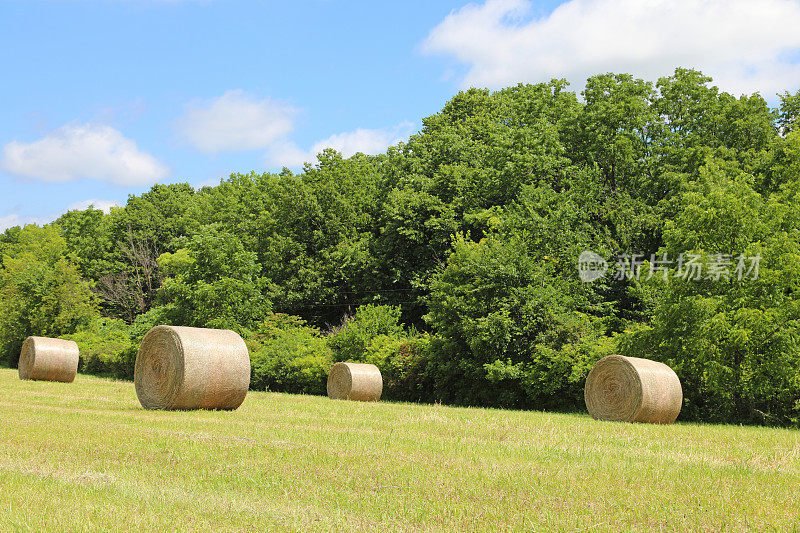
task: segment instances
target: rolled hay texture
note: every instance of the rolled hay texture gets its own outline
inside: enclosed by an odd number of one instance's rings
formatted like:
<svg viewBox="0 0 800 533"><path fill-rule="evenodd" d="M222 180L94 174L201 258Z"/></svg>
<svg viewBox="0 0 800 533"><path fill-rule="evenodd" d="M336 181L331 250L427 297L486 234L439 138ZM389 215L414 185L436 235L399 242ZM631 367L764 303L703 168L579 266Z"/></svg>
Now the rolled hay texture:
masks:
<svg viewBox="0 0 800 533"><path fill-rule="evenodd" d="M664 424L672 424L680 412L683 400L681 384L678 377L670 367L662 363L646 359L616 355L610 355L598 361L587 376L584 393L586 406L593 419L604 420Z"/></svg>
<svg viewBox="0 0 800 533"><path fill-rule="evenodd" d="M233 410L239 407L244 400L250 384L250 362L249 353L244 341L235 331L161 325L150 329L143 339L136 357L134 373L135 389L141 405L146 409L185 410L200 409Z"/></svg>
<svg viewBox="0 0 800 533"><path fill-rule="evenodd" d="M329 397L333 399L342 399L360 401L378 401L381 397L383 386L382 376L378 368L373 364L350 363L339 362L333 365L329 374L327 384L327 392Z"/></svg>
<svg viewBox="0 0 800 533"><path fill-rule="evenodd" d="M79 360L79 350L77 342L52 338L29 336L23 343L18 366L19 378L25 380L36 380L53 381L70 383L74 381L77 372Z"/></svg>

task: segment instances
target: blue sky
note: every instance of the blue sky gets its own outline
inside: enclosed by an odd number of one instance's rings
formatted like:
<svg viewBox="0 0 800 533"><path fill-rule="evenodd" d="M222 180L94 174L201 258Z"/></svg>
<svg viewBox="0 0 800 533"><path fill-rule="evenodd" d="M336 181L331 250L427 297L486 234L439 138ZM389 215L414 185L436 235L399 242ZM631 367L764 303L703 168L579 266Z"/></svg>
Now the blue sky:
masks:
<svg viewBox="0 0 800 533"><path fill-rule="evenodd" d="M438 111L453 94L468 86L497 87L566 76L578 91L588 74L621 70L654 79L679 66L699 67L714 77L723 89L736 93L759 91L773 104L778 92L800 88L800 33L785 30L800 27L800 0L571 0L567 1L491 0L477 2L417 1L390 3L313 0L290 2L215 0L0 0L0 229L22 223L47 221L70 208L123 204L129 194L140 194L153 184L186 181L196 186L216 183L231 172L276 171L285 165L295 169L326 145L349 155L357 150L375 154L419 129L422 118Z"/></svg>

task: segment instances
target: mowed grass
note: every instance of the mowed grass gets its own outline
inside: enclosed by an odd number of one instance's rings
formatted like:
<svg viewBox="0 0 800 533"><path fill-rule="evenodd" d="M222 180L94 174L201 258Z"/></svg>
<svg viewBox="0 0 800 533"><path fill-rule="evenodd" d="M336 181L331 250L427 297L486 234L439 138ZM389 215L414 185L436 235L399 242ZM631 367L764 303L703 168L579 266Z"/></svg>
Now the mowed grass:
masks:
<svg viewBox="0 0 800 533"><path fill-rule="evenodd" d="M796 431L746 427L679 424L670 427L596 422L586 416L389 403L367 404L316 397L251 392L237 412L153 412L140 409L132 383L79 376L74 384L18 381L16 370L2 369L0 381L0 531L149 530L403 531L544 530L797 530L800 516L800 445Z"/></svg>

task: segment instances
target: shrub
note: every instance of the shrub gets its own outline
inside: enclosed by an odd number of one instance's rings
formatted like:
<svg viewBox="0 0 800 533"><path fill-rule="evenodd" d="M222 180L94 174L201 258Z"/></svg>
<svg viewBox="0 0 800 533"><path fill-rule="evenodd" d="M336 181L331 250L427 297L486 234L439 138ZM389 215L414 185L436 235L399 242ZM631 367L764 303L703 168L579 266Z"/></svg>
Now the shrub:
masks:
<svg viewBox="0 0 800 533"><path fill-rule="evenodd" d="M341 326L332 332L328 339L328 343L333 353L334 361L363 361L368 347L375 337L384 336L403 335L404 331L400 321L401 309L396 306L374 305L365 305L358 308L354 316L345 318Z"/></svg>
<svg viewBox="0 0 800 533"><path fill-rule="evenodd" d="M142 314L137 316L130 328L130 337L137 350L147 332L152 328L158 325L180 325L171 320L172 310L170 306L163 306L159 307L155 307Z"/></svg>
<svg viewBox="0 0 800 533"><path fill-rule="evenodd" d="M437 400L446 403L512 408L562 409L583 407L582 383L571 376L579 376L587 364L591 344L605 328L577 309L588 306L587 294L572 270L565 270L520 239L505 239L490 235L477 243L458 236L446 266L434 277L427 320L439 333L429 362Z"/></svg>
<svg viewBox="0 0 800 533"><path fill-rule="evenodd" d="M325 339L317 329L306 325L302 319L289 315L270 313L267 318L247 341L251 359L251 389L256 390L325 395L327 376L332 364L331 354Z"/></svg>
<svg viewBox="0 0 800 533"><path fill-rule="evenodd" d="M384 383L383 398L391 400L422 402L432 400L432 386L427 374L428 370L428 354L430 346L430 340L428 336L391 336L383 335L373 339L366 351L364 362L375 364L381 371Z"/></svg>
<svg viewBox="0 0 800 533"><path fill-rule="evenodd" d="M410 401L427 401L431 396L430 382L427 376L428 353L430 342L429 338L414 331L407 332L400 323L400 307L366 305L358 308L354 316L345 320L341 326L328 337L328 344L332 351L334 361L346 361L370 363L376 365L380 370L383 378L384 386L382 397L386 399Z"/></svg>
<svg viewBox="0 0 800 533"><path fill-rule="evenodd" d="M130 348L135 348L130 337L130 328L122 320L102 317L94 317L87 326L70 335L66 335L61 338L74 341L79 345L80 355L80 372L122 379L132 379L136 352Z"/></svg>

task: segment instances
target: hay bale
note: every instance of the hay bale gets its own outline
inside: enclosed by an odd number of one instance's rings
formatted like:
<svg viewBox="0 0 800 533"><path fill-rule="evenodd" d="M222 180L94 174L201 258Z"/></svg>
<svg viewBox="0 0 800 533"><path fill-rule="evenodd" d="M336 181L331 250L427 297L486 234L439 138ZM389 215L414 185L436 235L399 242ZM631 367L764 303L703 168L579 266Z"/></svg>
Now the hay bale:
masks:
<svg viewBox="0 0 800 533"><path fill-rule="evenodd" d="M29 336L23 343L18 366L19 378L25 380L35 380L54 381L70 383L74 381L77 372L79 360L79 350L77 342L52 338Z"/></svg>
<svg viewBox="0 0 800 533"><path fill-rule="evenodd" d="M238 408L244 400L250 384L250 361L248 349L241 337L234 331L161 325L153 328L143 338L135 362L134 379L136 392L142 406L146 409L162 409L177 410L208 409L231 410Z"/></svg>
<svg viewBox="0 0 800 533"><path fill-rule="evenodd" d="M586 379L584 395L587 408L593 418L601 420L670 424L675 421L681 409L683 400L681 383L673 370L663 363L645 359L615 355L610 355L597 362Z"/></svg>
<svg viewBox="0 0 800 533"><path fill-rule="evenodd" d="M333 365L329 374L327 384L328 396L333 399L343 399L361 401L378 401L382 395L383 383L381 373L375 365L369 364L339 362Z"/></svg>

